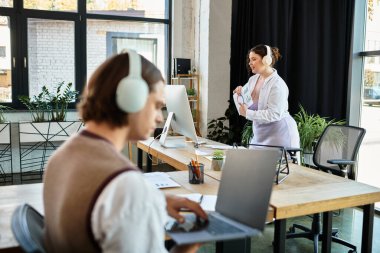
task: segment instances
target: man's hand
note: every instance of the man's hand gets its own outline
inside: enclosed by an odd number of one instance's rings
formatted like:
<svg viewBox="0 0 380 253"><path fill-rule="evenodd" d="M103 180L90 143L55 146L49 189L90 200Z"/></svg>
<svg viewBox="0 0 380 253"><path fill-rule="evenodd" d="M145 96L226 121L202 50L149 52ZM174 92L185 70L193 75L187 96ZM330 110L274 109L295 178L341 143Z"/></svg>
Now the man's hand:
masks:
<svg viewBox="0 0 380 253"><path fill-rule="evenodd" d="M245 104L240 103L239 106L240 104L239 111L240 115L244 117L246 117L247 105Z"/></svg>
<svg viewBox="0 0 380 253"><path fill-rule="evenodd" d="M168 214L172 217L176 219L179 223L183 223L185 221L183 216L180 213L181 208L183 208L189 210L194 213L201 218L207 220L207 215L205 211L203 210L199 204L186 198L176 196L172 195L166 195L167 209Z"/></svg>

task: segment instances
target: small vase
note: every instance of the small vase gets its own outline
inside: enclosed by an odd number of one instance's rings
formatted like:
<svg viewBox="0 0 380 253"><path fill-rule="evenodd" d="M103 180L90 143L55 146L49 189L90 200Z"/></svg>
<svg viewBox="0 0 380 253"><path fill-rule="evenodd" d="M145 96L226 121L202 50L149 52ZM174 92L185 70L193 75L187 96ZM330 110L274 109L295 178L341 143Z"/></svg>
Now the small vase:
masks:
<svg viewBox="0 0 380 253"><path fill-rule="evenodd" d="M220 171L222 168L224 161L224 159L220 160L218 160L212 159L212 163L211 166L212 170L216 171Z"/></svg>

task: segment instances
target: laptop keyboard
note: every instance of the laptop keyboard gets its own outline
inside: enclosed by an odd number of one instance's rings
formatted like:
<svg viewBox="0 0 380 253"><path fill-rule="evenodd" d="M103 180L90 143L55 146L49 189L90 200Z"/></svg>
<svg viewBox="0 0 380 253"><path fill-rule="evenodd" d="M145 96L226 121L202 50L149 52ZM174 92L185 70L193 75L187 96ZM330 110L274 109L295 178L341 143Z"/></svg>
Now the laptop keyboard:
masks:
<svg viewBox="0 0 380 253"><path fill-rule="evenodd" d="M239 233L243 232L243 231L227 223L222 220L216 218L211 215L210 214L208 218L209 220L208 225L206 228L206 229L210 234L215 235L219 235L229 233L227 234L235 233Z"/></svg>

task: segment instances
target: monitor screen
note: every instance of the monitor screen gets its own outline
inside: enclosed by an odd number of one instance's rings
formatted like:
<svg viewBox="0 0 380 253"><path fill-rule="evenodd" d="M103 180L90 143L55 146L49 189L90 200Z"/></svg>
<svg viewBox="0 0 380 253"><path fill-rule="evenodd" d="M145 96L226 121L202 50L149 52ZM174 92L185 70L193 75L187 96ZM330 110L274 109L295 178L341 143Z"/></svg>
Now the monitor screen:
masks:
<svg viewBox="0 0 380 253"><path fill-rule="evenodd" d="M198 139L197 137L193 119L187 95L185 85L166 85L165 90L165 96L166 106L168 114L173 113L172 117L168 120L164 127L163 135L166 135L169 128L169 123L174 132L182 135L191 139L196 143L198 143Z"/></svg>

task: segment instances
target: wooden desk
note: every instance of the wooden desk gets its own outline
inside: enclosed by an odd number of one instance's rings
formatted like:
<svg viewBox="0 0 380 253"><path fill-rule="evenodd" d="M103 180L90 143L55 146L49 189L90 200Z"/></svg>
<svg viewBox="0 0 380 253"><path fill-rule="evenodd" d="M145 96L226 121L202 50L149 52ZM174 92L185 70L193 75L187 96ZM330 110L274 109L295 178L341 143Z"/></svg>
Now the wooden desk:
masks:
<svg viewBox="0 0 380 253"><path fill-rule="evenodd" d="M286 222L287 218L323 212L323 230L325 235L322 239L322 252L331 252L331 241L332 211L345 208L363 206L363 216L362 252L372 252L374 208L374 203L380 201L380 189L364 184L318 171L293 164L290 164L290 175L280 184L274 186L270 203L274 210L275 226L275 239L274 252L285 252ZM186 165L195 152L189 147L182 149L168 149L161 147L157 141L152 143L152 139L142 142L138 142L138 148L147 152L149 144L153 143L149 149L150 154L168 163L179 170L187 170ZM205 174L217 180L221 179L221 172L214 171L210 170L210 161L205 158L200 158L201 162L205 163Z"/></svg>
<svg viewBox="0 0 380 253"><path fill-rule="evenodd" d="M363 206L363 213L362 252L372 252L373 227L374 211L374 203L380 201L380 189L361 183L308 168L292 164L290 165L290 176L280 184L275 186L271 198L271 204L275 210L275 252L285 252L286 219L299 216L317 213L323 213L323 231L327 236L322 237L322 252L331 252L331 241L332 211L345 208Z"/></svg>
<svg viewBox="0 0 380 253"><path fill-rule="evenodd" d="M13 248L18 248L18 244L14 238L11 229L11 217L16 207L25 202L29 203L41 213L44 213L43 205L42 192L42 183L37 184L14 185L10 186L1 186L0 189L0 252L5 252Z"/></svg>
<svg viewBox="0 0 380 253"><path fill-rule="evenodd" d="M195 150L191 142L187 142L187 146L183 148L165 148L161 146L157 140L153 141L153 137L152 137L144 141L137 141L138 155L138 167L142 169L142 153L143 151L151 155L156 158L164 161L178 170L188 170L187 165L191 159L195 159ZM198 156L199 162L205 164L205 171L210 171L211 165L211 161L203 156ZM200 140L206 140L209 145L222 145L229 146L224 144L223 144L202 138ZM208 152L211 154L215 150L210 148L206 148L201 146L200 150ZM151 160L147 158L147 172L151 172Z"/></svg>
<svg viewBox="0 0 380 253"><path fill-rule="evenodd" d="M10 249L17 250L18 244L15 239L11 230L11 217L16 207L25 202L31 205L41 213L44 214L43 204L42 183L32 184L6 186L1 186L0 189L0 252L8 252ZM177 172L170 172L168 173L172 178L183 187L177 188L172 188L164 189L164 193L177 194L200 193L203 194L216 195L219 187L219 181L206 175L204 179L205 183L203 184L196 185L188 183L188 171L181 171ZM271 218L273 218L273 211L271 214Z"/></svg>

